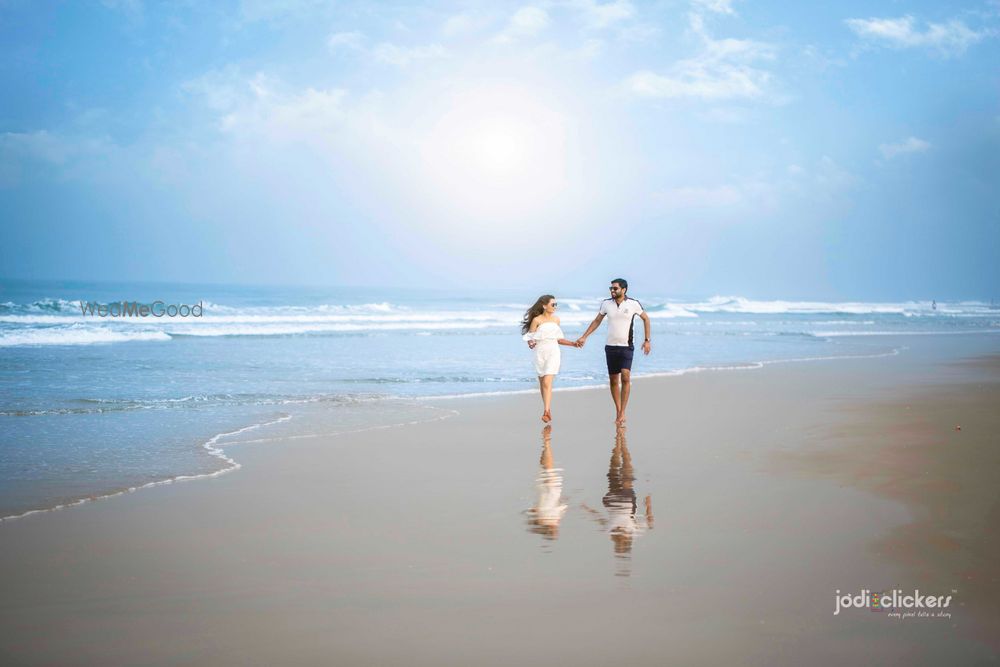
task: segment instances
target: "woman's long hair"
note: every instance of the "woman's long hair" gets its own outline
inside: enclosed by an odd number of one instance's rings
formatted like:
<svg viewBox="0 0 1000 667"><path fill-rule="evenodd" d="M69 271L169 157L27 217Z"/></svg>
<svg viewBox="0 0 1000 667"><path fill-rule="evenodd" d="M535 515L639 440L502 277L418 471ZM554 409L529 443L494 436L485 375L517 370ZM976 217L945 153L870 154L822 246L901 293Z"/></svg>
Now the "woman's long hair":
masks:
<svg viewBox="0 0 1000 667"><path fill-rule="evenodd" d="M521 332L523 334L527 333L534 318L544 312L544 305L556 297L552 295L546 294L539 297L534 304L526 312L522 321Z"/></svg>

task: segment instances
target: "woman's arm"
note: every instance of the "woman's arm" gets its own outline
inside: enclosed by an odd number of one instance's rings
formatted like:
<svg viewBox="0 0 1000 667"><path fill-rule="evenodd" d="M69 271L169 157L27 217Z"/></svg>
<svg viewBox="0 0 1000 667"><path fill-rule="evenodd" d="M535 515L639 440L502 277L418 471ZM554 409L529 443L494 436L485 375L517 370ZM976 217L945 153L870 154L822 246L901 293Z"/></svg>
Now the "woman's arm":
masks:
<svg viewBox="0 0 1000 667"><path fill-rule="evenodd" d="M575 347L579 347L575 341L571 341L565 338L561 338L556 342L560 345ZM557 325L561 326L561 320L557 317L554 319Z"/></svg>
<svg viewBox="0 0 1000 667"><path fill-rule="evenodd" d="M529 349L534 349L537 343L537 342L534 338L534 334L539 325L539 316L536 316L530 323L528 332L521 337L527 342Z"/></svg>
<svg viewBox="0 0 1000 667"><path fill-rule="evenodd" d="M560 345L564 345L567 347L581 347L577 345L575 340L566 340L565 338L561 338L557 341ZM562 326L562 321L557 317L555 320L557 325Z"/></svg>

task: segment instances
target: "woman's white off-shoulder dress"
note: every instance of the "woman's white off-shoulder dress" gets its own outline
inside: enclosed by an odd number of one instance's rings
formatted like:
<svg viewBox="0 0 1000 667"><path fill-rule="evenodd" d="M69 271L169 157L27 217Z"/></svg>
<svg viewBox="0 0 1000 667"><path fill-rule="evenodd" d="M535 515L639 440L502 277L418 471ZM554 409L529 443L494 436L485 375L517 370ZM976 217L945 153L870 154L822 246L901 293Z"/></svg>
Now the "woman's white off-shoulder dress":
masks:
<svg viewBox="0 0 1000 667"><path fill-rule="evenodd" d="M539 377L546 375L555 375L559 372L561 360L561 353L559 347L558 340L565 337L559 325L554 322L546 322L539 325L535 332L526 334L524 338L528 340L535 340L537 344L534 349L534 363L536 372Z"/></svg>

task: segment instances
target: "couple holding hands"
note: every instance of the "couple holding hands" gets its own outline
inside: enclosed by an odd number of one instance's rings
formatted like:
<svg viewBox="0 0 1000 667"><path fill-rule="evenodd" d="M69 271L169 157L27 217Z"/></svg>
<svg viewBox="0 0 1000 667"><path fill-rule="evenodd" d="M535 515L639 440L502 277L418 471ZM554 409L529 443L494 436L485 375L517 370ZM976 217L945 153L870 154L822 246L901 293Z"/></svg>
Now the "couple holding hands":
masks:
<svg viewBox="0 0 1000 667"><path fill-rule="evenodd" d="M582 348L588 338L599 326L606 316L609 321L608 336L605 348L611 395L616 409L616 424L620 426L625 423L625 414L630 392L630 373L633 356L633 323L636 316L643 320L645 337L642 347L643 353L649 355L651 347L651 327L649 318L638 301L627 296L628 282L616 277L609 286L611 297L602 301L598 314L581 337L575 341L566 340L560 326L560 320L555 314L558 304L553 295L542 295L526 312L522 322L522 335L535 355L534 361L544 408L542 422L551 423L551 400L553 380L559 371L561 358L560 345Z"/></svg>

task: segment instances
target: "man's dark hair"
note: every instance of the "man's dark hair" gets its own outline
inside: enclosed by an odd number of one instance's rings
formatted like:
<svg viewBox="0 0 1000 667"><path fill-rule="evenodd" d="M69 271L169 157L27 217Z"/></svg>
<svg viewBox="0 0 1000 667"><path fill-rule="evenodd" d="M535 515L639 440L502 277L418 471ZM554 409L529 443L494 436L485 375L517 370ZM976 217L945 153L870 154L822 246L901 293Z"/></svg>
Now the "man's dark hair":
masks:
<svg viewBox="0 0 1000 667"><path fill-rule="evenodd" d="M611 283L618 283L620 287L621 287L623 291L627 291L628 287L628 281L622 278L616 278L611 281Z"/></svg>

